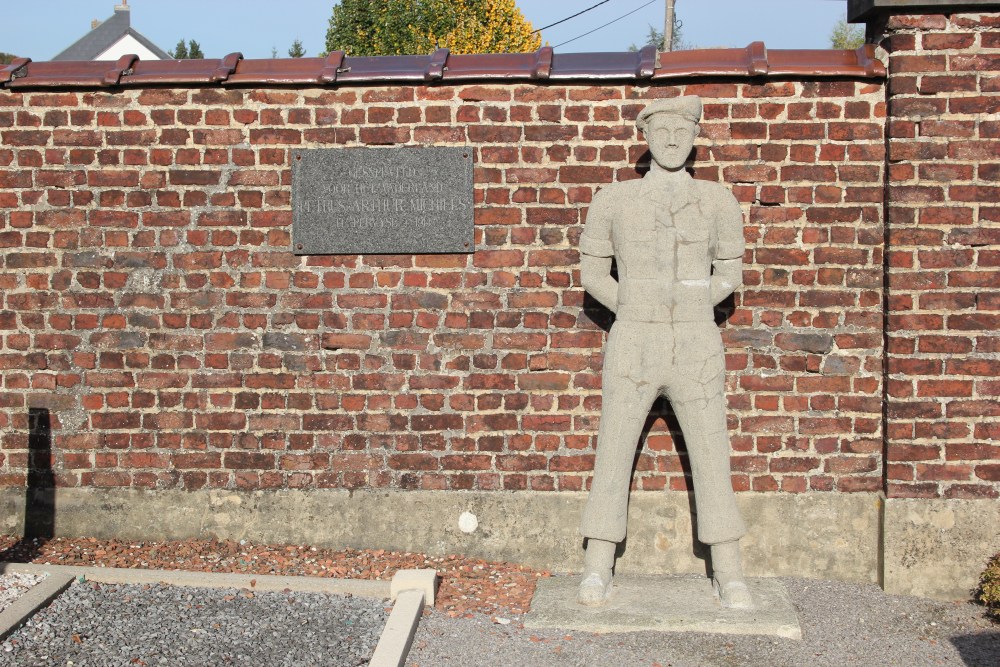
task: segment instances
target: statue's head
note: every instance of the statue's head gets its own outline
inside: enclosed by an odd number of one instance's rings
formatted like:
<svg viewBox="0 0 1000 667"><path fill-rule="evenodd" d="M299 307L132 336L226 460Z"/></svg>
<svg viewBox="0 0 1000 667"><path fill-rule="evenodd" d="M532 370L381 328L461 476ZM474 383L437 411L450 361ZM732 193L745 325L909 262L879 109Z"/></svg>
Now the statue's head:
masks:
<svg viewBox="0 0 1000 667"><path fill-rule="evenodd" d="M682 168L685 164L700 130L699 122L702 112L702 102L698 96L685 96L677 98L658 100L648 105L638 116L636 123L645 136L654 160L658 165L666 169L675 170Z"/></svg>

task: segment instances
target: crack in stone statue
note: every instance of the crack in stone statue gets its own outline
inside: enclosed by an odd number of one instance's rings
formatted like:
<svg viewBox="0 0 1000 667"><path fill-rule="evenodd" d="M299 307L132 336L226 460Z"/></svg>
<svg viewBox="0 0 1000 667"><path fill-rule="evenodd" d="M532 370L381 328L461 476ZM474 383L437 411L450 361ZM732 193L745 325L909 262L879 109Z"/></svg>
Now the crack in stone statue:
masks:
<svg viewBox="0 0 1000 667"><path fill-rule="evenodd" d="M582 283L587 292L617 315L605 348L601 413L593 484L579 529L587 540L584 570L577 601L587 605L603 604L610 590L616 545L625 538L631 473L636 444L651 406L659 395L667 396L681 426L692 470L699 540L710 546L714 586L725 607L747 609L754 606L741 569L739 541L746 531L732 488L724 386L725 355L712 308L742 284L743 216L737 200L724 185L692 179L684 168L698 132L703 103L695 96L651 102L639 115L636 124L645 135L652 155L650 170L643 179L611 184L595 194L580 242ZM612 257L617 262L618 280L611 275Z"/></svg>

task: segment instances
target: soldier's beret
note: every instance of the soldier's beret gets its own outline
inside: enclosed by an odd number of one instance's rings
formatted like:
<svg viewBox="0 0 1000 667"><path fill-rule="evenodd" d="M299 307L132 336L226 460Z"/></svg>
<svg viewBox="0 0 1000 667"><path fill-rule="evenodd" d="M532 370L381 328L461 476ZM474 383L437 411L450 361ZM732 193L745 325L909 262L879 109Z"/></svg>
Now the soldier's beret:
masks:
<svg viewBox="0 0 1000 667"><path fill-rule="evenodd" d="M699 122L702 114L702 103L699 96L683 96L675 98L657 100L646 106L639 114L636 120L636 124L641 131L645 132L650 117L656 114L665 114L679 116L695 123Z"/></svg>

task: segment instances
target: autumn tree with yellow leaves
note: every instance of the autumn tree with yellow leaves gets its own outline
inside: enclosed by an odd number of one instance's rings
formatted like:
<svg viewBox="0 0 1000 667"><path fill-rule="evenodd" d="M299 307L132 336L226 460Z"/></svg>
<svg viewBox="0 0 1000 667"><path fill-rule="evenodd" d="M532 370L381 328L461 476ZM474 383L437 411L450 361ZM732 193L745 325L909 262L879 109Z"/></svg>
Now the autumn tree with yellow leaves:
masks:
<svg viewBox="0 0 1000 667"><path fill-rule="evenodd" d="M438 48L448 48L455 53L490 53L535 51L541 46L541 38L533 29L513 0L342 0L333 9L326 41L326 51L342 50L352 56L427 54Z"/></svg>

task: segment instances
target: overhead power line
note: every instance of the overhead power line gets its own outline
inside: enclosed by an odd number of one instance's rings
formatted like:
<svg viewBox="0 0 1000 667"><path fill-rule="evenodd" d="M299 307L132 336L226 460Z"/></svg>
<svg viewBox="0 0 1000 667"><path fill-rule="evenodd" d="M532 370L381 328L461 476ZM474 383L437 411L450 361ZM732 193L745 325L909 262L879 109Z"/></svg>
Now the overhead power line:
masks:
<svg viewBox="0 0 1000 667"><path fill-rule="evenodd" d="M552 48L558 48L558 47L569 43L586 36L615 23L660 0L650 0L650 1L623 15L596 28L571 39L556 45Z"/></svg>
<svg viewBox="0 0 1000 667"><path fill-rule="evenodd" d="M577 13L556 22L532 31L532 33L537 33L554 26L558 25L583 14L593 9L610 1L611 0L602 0L602 1Z"/></svg>

